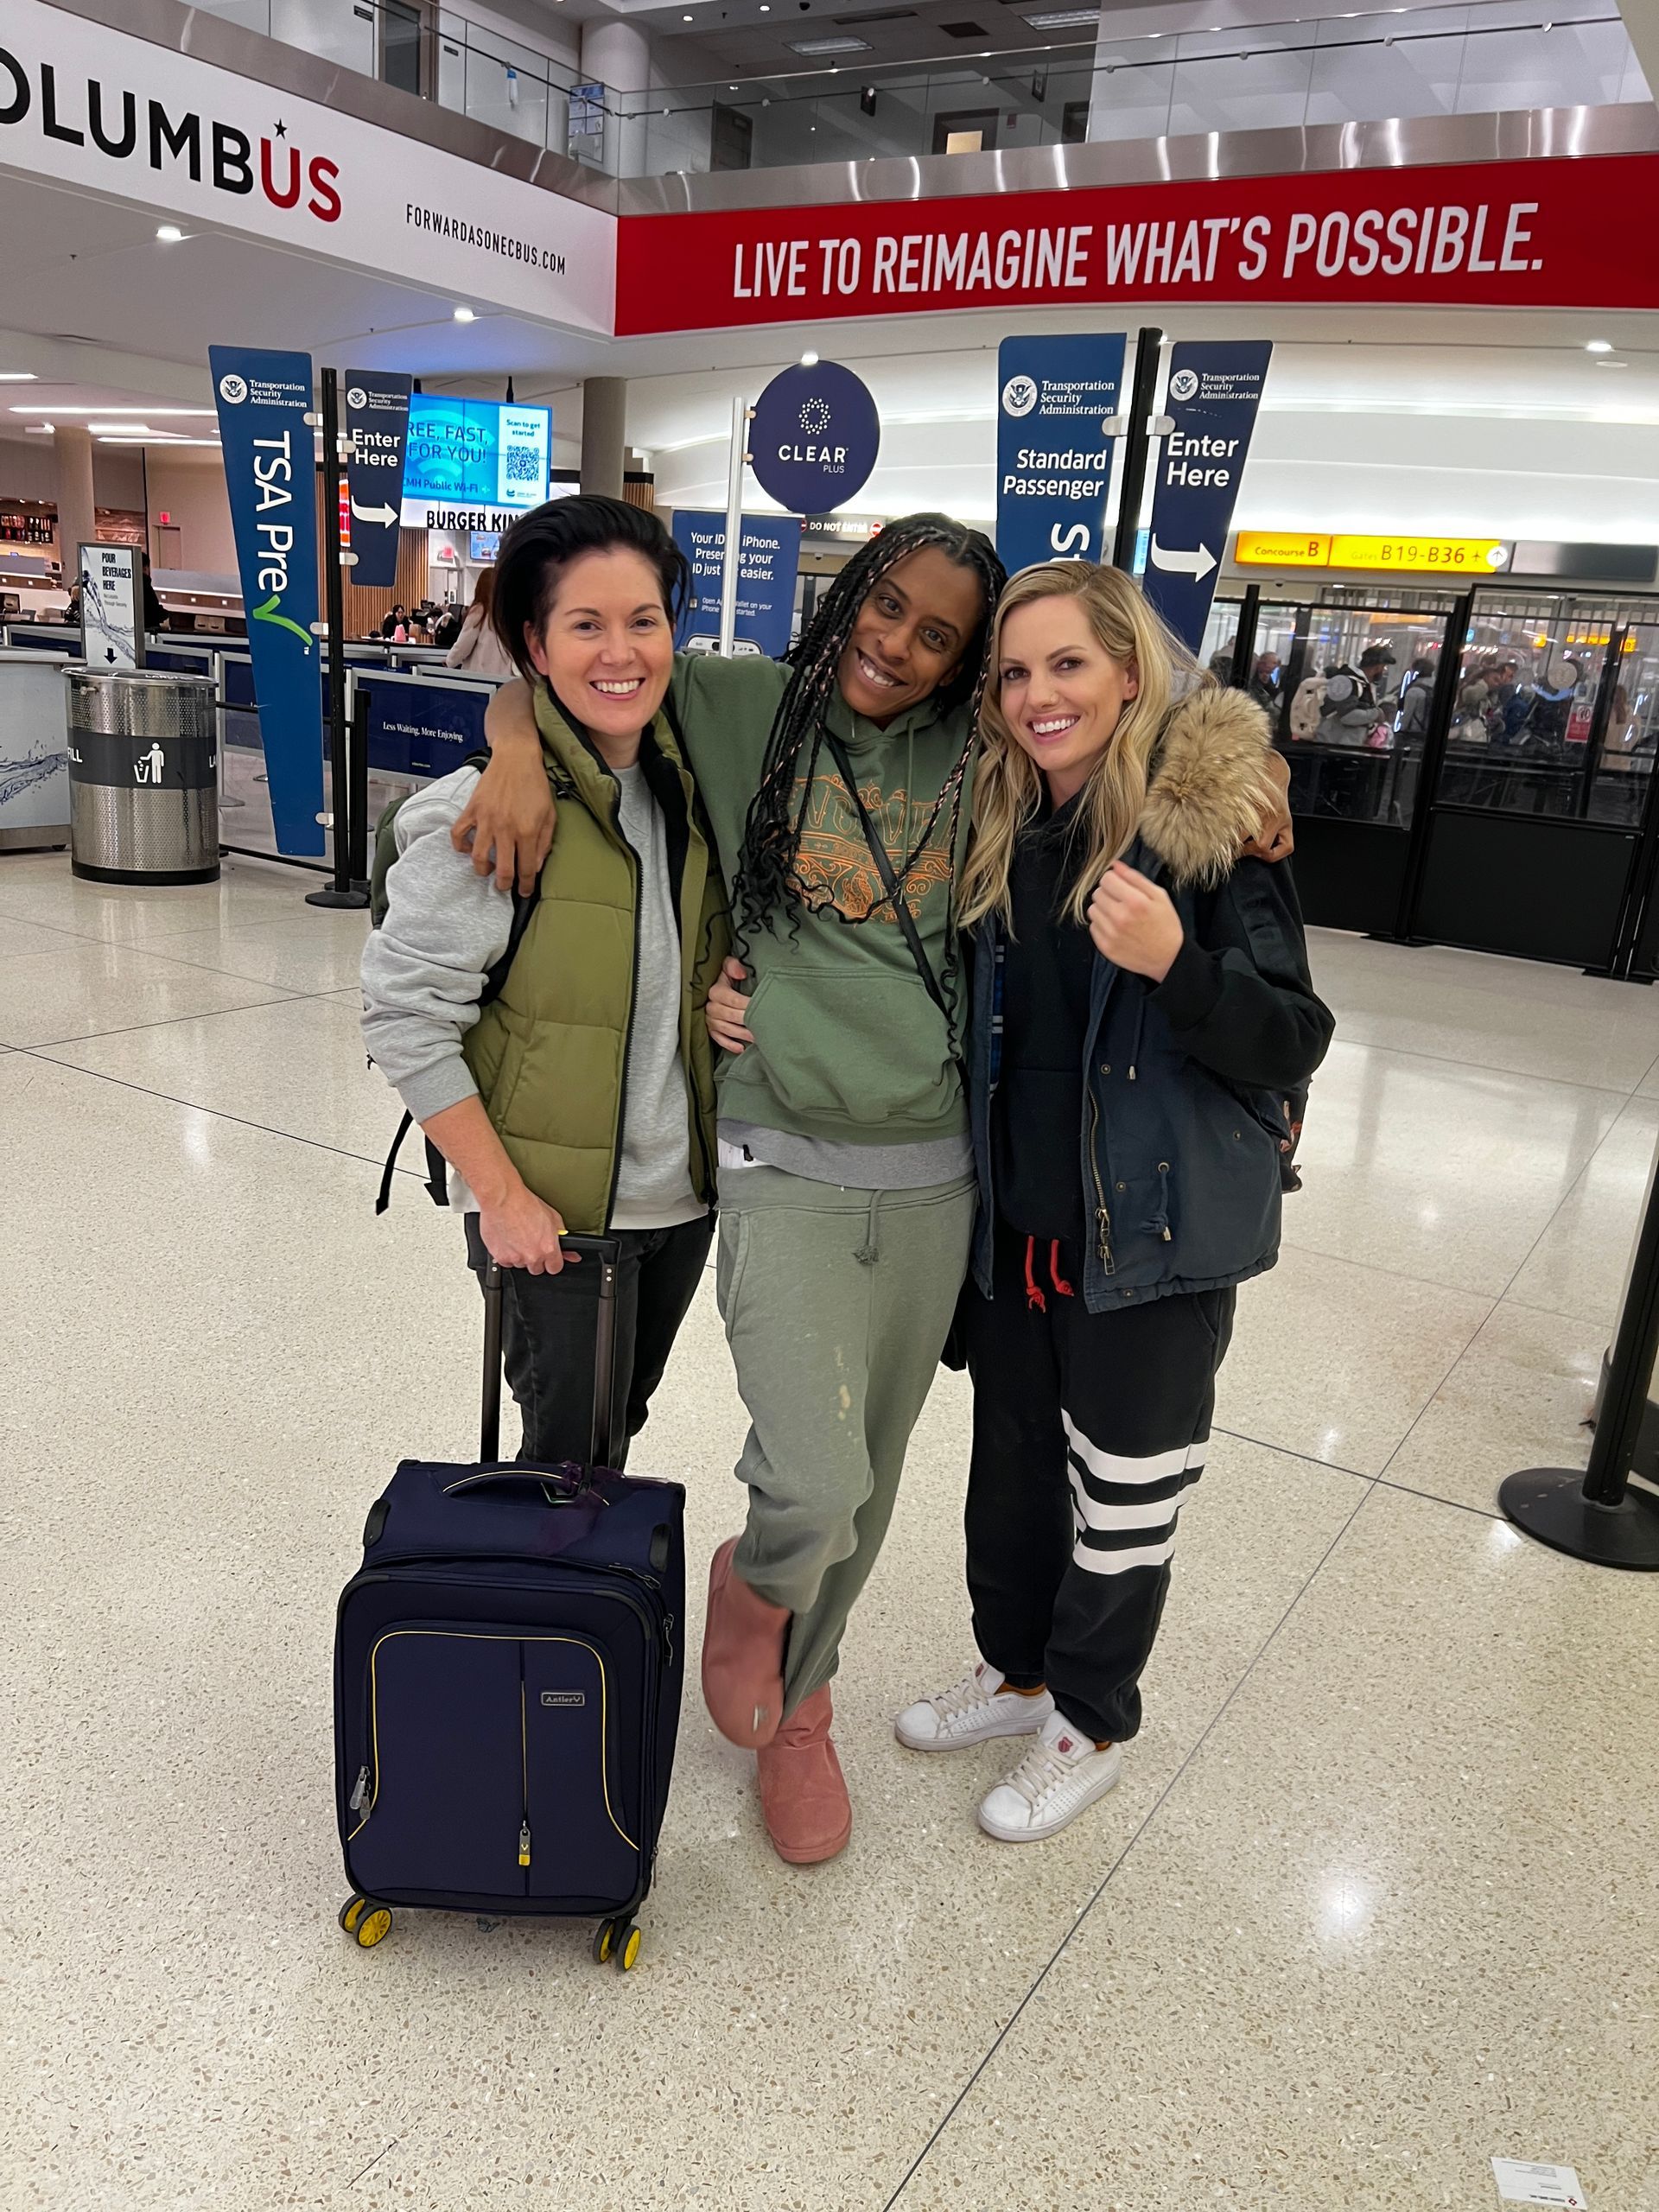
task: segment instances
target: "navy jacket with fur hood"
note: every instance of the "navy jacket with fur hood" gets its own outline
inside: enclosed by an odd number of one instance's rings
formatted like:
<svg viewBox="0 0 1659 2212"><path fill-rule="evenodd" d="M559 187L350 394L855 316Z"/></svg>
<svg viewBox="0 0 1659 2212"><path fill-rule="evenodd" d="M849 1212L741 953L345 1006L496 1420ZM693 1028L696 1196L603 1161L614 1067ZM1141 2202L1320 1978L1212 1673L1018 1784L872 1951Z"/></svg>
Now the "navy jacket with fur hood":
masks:
<svg viewBox="0 0 1659 2212"><path fill-rule="evenodd" d="M1312 988L1301 917L1288 865L1236 858L1277 798L1265 766L1268 748L1266 715L1242 693L1206 684L1173 708L1156 753L1138 832L1124 859L1167 889L1184 923L1186 942L1160 986L1094 955L1089 1023L1083 1044L1084 1102L1078 1159L1088 1236L1083 1293L1090 1311L1236 1284L1273 1266L1280 1244L1281 1141L1288 1136L1284 1102L1306 1085L1329 1045L1334 1020ZM1000 921L989 916L971 932L969 1086L981 1203L971 1264L976 1287L989 1298L995 1209L991 1127L999 1074L1004 937Z"/></svg>

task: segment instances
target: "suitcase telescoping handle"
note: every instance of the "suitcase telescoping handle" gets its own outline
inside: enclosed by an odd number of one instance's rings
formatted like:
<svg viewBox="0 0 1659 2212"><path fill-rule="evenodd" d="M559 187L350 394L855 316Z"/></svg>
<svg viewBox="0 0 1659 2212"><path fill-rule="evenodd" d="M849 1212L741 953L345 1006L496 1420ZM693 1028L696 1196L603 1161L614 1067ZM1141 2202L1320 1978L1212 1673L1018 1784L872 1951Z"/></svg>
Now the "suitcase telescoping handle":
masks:
<svg viewBox="0 0 1659 2212"><path fill-rule="evenodd" d="M616 1442L614 1368L616 1274L619 1249L613 1237L571 1237L562 1240L566 1249L578 1256L583 1282L597 1278L593 1418L589 1463L596 1467L612 1465ZM487 1262L483 1279L485 1319L480 1460L486 1465L499 1459L500 1400L503 1368L502 1327L502 1270L492 1257ZM575 1312L582 1311L585 1301L573 1301Z"/></svg>

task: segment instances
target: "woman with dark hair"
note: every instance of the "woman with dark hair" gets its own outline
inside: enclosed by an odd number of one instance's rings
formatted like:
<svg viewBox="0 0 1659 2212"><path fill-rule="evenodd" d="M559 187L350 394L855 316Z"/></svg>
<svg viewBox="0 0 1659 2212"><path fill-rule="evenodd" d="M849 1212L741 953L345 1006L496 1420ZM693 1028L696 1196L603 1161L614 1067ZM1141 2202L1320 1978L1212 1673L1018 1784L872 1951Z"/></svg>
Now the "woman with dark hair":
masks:
<svg viewBox="0 0 1659 2212"><path fill-rule="evenodd" d="M514 673L515 661L503 644L491 618L496 571L492 566L480 569L472 601L446 654L446 665L479 675L507 677Z"/></svg>
<svg viewBox="0 0 1659 2212"><path fill-rule="evenodd" d="M563 1235L607 1233L617 1241L616 1387L626 1440L639 1431L707 1259L715 1192L715 1090L705 1003L730 941L724 894L693 782L664 705L689 577L685 559L654 517L621 501L583 496L552 502L518 520L504 539L495 575L493 615L498 641L531 686L540 773L560 794L559 834L527 899L478 876L448 835L479 780L470 766L423 787L396 814L397 858L385 877L385 917L363 957L364 1034L370 1052L450 1167L449 1204L465 1216L470 1263L481 1274L491 1257L504 1269L504 1337L507 1377L524 1416L524 1455L542 1462L587 1457L592 1426L593 1285L563 1252Z"/></svg>

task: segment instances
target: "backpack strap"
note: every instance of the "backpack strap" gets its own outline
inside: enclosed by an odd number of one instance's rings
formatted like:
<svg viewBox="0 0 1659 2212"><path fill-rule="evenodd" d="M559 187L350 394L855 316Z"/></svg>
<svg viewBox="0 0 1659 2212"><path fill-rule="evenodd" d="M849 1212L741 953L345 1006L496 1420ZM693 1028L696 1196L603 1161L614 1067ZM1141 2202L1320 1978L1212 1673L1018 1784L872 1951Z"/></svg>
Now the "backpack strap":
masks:
<svg viewBox="0 0 1659 2212"><path fill-rule="evenodd" d="M389 1208L397 1156L413 1124L413 1116L404 1111L384 1165L382 1179L374 1208L378 1217ZM448 1207L448 1201L447 1161L429 1138L424 1141L427 1168L426 1189L435 1205Z"/></svg>

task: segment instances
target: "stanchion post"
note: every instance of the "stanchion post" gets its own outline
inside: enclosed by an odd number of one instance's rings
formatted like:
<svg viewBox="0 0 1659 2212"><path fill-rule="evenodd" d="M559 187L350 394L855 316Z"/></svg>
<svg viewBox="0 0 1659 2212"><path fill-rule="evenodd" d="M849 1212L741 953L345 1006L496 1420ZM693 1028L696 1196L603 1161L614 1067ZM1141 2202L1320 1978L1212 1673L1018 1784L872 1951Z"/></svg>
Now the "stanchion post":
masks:
<svg viewBox="0 0 1659 2212"><path fill-rule="evenodd" d="M1628 1482L1659 1345L1659 1156L1656 1153L1648 1185L1588 1465L1584 1472L1555 1467L1513 1472L1499 1485L1499 1503L1510 1521L1540 1541L1585 1561L1632 1570L1659 1571L1659 1498L1645 1490L1631 1490Z"/></svg>
<svg viewBox="0 0 1659 2212"><path fill-rule="evenodd" d="M351 687L349 798L350 828L349 873L353 889L367 893L369 887L368 753L368 697L365 687L356 682L354 672L348 679Z"/></svg>
<svg viewBox="0 0 1659 2212"><path fill-rule="evenodd" d="M1261 587L1254 582L1245 588L1235 640L1230 680L1231 688L1248 690L1255 658L1259 625Z"/></svg>
<svg viewBox="0 0 1659 2212"><path fill-rule="evenodd" d="M1150 425L1163 334L1160 327L1145 327L1137 331L1135 367L1122 446L1122 463L1120 499L1110 564L1128 574L1133 573L1150 435Z"/></svg>
<svg viewBox="0 0 1659 2212"><path fill-rule="evenodd" d="M1394 933L1396 941L1412 941L1427 861L1434 799L1461 679L1464 651L1473 620L1475 594L1472 587L1456 601L1445 628L1413 805L1405 867Z"/></svg>
<svg viewBox="0 0 1659 2212"><path fill-rule="evenodd" d="M346 721L343 563L338 485L340 465L338 373L331 365L321 369L321 425L324 461L323 491L327 518L324 541L329 554L325 564L329 702L330 800L333 816L333 884L307 895L307 902L321 907L360 908L368 906L368 892L353 885L352 873L351 795Z"/></svg>

